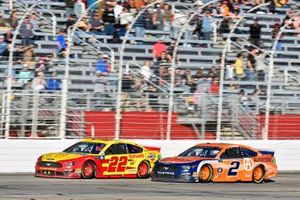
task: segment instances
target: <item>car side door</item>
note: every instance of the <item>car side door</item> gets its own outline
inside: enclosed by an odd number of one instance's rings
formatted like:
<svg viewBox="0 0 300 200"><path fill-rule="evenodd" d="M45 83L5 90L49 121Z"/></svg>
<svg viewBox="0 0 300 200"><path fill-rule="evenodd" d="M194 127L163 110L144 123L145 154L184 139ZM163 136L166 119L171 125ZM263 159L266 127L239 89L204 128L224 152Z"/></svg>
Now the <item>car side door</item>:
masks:
<svg viewBox="0 0 300 200"><path fill-rule="evenodd" d="M130 174L137 174L137 170L138 166L139 165L141 161L145 159L145 154L144 156L143 148L140 147L132 144L127 143L127 147L128 153L129 158L127 167L128 171L126 171Z"/></svg>
<svg viewBox="0 0 300 200"><path fill-rule="evenodd" d="M243 176L243 157L242 155L239 147L229 147L231 148L227 148L222 154L221 153L220 160L222 164L222 174L220 177L220 181L235 181L240 180L241 176L242 174Z"/></svg>
<svg viewBox="0 0 300 200"><path fill-rule="evenodd" d="M125 173L128 161L128 157L127 148L125 143L115 143L113 144L105 150L105 163L103 166L103 175L107 176L118 175L122 175Z"/></svg>

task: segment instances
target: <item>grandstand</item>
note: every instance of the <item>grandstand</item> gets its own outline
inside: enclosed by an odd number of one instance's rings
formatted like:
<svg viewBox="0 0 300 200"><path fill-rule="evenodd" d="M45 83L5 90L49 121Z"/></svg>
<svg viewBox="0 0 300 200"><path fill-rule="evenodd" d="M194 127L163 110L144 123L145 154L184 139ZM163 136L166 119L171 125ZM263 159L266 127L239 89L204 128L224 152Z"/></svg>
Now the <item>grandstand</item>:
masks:
<svg viewBox="0 0 300 200"><path fill-rule="evenodd" d="M226 3L217 0L189 1L178 0L162 1L99 1L78 19L73 1L53 0L38 1L28 0L4 0L1 4L0 34L6 41L5 50L0 54L1 118L1 138L30 138L34 137L63 138L94 137L107 138L194 139L300 139L300 130L297 122L300 117L300 92L299 88L300 64L299 54L300 48L300 3L292 0L282 5L268 1L264 4L256 5L251 1L230 1ZM238 77L236 73L236 59L238 54L242 54L243 75ZM154 56L154 46L159 41L165 45L159 51L167 53L166 57ZM108 57L109 69L108 75L102 75L103 57ZM259 25L259 37L251 34L255 20ZM141 16L127 24L120 24L127 20L132 20L139 12ZM29 26L20 22L28 14ZM254 59L254 73L247 64ZM12 13L15 13L18 27L13 22ZM176 31L182 31L182 38L177 38ZM136 27L146 29L143 36ZM253 48L255 52L253 57L249 57ZM279 24L279 30L275 30L275 24ZM98 19L97 23L91 20L95 17ZM99 30L91 25L98 24ZM263 58L256 52L262 52ZM236 24L236 29L230 32ZM124 31L129 33L127 38ZM13 34L17 36L14 41Z"/></svg>

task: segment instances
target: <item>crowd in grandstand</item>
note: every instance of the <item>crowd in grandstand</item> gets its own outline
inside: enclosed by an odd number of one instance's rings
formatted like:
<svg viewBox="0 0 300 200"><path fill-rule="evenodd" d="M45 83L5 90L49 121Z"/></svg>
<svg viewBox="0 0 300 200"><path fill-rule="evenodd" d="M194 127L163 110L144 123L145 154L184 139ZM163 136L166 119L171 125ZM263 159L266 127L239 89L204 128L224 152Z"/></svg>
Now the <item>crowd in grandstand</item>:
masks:
<svg viewBox="0 0 300 200"><path fill-rule="evenodd" d="M131 37L137 38L130 43L133 44L142 45L147 35L145 30L165 31L169 34L163 34L153 46L152 53L152 60L146 60L141 72L142 79L136 80L137 84L146 84L149 80L167 90L169 86L171 67L174 45L181 28L185 26L183 46L192 47L191 40L213 40L214 26L217 26L218 34L225 37L233 23L242 16L242 6L255 6L263 3L270 2L267 15L276 13L276 7L283 7L288 2L284 0L224 0L217 4L211 4L200 11L200 7L211 0L191 1L194 6L189 12L184 12L171 6L172 0L157 4L143 12L137 20L132 21L139 12L155 0L107 0L95 4L96 0L65 0L60 2L65 2L65 17L69 19L65 24L65 30L59 30L56 37L57 49L53 49L53 54L46 56L35 56L35 42L39 38L34 34L39 31L39 21L36 13L31 13L21 24L18 38L22 43L17 45L14 52L15 62L19 63L19 67L14 68L13 74L16 87L25 87L26 83L31 83L33 88L39 90L60 90L60 82L57 78L49 63L53 57L64 58L67 46L66 36L67 28L73 25L81 17L77 28L89 34L114 36L112 42L121 42L120 37L124 36L131 23L133 23L133 31ZM265 74L268 70L266 64L266 54L261 49L264 45L261 39L261 26L259 20L255 19L248 32L250 44L248 51L238 52L234 63L226 63L226 80L266 81ZM175 69L175 86L191 93L202 92L218 93L218 81L220 68L219 63L206 72L200 65L197 74L188 69ZM8 59L12 37L12 33L17 26L20 18L14 9L7 18L5 13L0 12L0 30L5 33L0 36L0 59L3 61ZM95 66L95 74L97 78L97 86L106 84L104 77L109 76L110 68L107 56L102 54ZM272 34L274 41L281 26L286 24L289 29L299 29L299 18L290 18L291 12L288 12L285 19L274 24ZM89 14L84 14L89 7ZM177 64L181 61L176 57ZM280 41L277 47L280 51ZM217 24L216 18L221 20ZM144 87L131 87L132 89ZM105 88L101 87L103 92Z"/></svg>

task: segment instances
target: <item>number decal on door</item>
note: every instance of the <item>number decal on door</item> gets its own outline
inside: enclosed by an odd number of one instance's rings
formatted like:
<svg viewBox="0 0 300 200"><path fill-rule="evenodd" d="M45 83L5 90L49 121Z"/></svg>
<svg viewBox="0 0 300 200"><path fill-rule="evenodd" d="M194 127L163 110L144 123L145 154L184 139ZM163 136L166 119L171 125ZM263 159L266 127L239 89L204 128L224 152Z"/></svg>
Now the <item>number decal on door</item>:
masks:
<svg viewBox="0 0 300 200"><path fill-rule="evenodd" d="M233 166L229 168L228 172L228 176L236 176L238 172L238 169L240 165L240 162L234 161L235 162L231 162L231 166Z"/></svg>
<svg viewBox="0 0 300 200"><path fill-rule="evenodd" d="M115 156L111 157L107 171L110 172L124 172L126 168L126 165L128 161L128 157L124 156L119 157Z"/></svg>

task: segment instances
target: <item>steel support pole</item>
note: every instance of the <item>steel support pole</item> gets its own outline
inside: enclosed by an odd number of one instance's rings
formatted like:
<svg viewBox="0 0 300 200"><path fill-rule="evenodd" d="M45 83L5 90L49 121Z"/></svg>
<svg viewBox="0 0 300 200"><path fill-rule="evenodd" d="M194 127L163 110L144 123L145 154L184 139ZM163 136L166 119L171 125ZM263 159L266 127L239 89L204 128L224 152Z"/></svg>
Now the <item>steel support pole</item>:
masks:
<svg viewBox="0 0 300 200"><path fill-rule="evenodd" d="M69 27L67 31L67 45L65 59L65 71L64 78L62 84L62 91L61 110L60 119L59 136L62 140L65 138L67 118L67 105L68 93L68 89L70 62L70 57L71 47L73 42L73 38L76 30L79 23L82 19L92 8L95 5L104 0L97 0L97 1L90 5L85 11L76 21L74 25Z"/></svg>
<svg viewBox="0 0 300 200"><path fill-rule="evenodd" d="M7 96L6 104L7 102L6 109L6 113L5 132L5 138L8 139L9 137L10 128L11 108L11 104L12 88L12 84L13 76L12 78L13 64L13 56L16 40L19 33L20 28L25 18L31 13L34 8L34 7L38 5L40 1L37 1L37 2L30 6L23 16L21 18L16 28L13 33L13 36L12 41L10 45L9 53L9 57L8 70L7 79L6 98Z"/></svg>
<svg viewBox="0 0 300 200"><path fill-rule="evenodd" d="M230 31L230 32L227 37L225 45L222 52L221 59L221 63L220 67L221 67L220 71L220 75L219 92L218 110L217 119L217 129L216 140L219 141L221 140L221 130L222 118L223 100L223 88L225 72L225 62L226 54L231 42L231 37L238 26L244 18L243 15L242 17L238 19L238 20L234 25L234 26ZM269 5L269 3L264 3L266 4L261 4L252 8L251 9L246 12L249 13L250 13L261 7Z"/></svg>
<svg viewBox="0 0 300 200"><path fill-rule="evenodd" d="M267 94L266 104L265 121L265 125L262 131L262 139L264 140L268 140L269 134L270 113L270 109L272 88L272 80L274 72L274 57L276 49L277 46L279 41L282 36L282 34L285 29L287 25L285 25L281 27L280 30L277 35L273 44L272 49L270 53L269 71L268 75ZM300 14L300 12L297 12L292 15L292 16L296 16ZM293 0L291 3L295 3ZM299 7L299 4L295 4L298 5Z"/></svg>
<svg viewBox="0 0 300 200"><path fill-rule="evenodd" d="M117 96L116 113L115 117L116 121L115 128L115 139L119 139L120 138L120 134L121 118L122 118L121 113L121 105L122 87L123 69L124 59L123 61L125 48L128 40L129 35L137 19L149 8L158 3L160 3L164 1L162 0L157 0L144 7L135 17L126 31L125 35L123 38L122 43L120 49L119 65L118 78L118 87Z"/></svg>
<svg viewBox="0 0 300 200"><path fill-rule="evenodd" d="M185 26L184 24L181 28L179 33L178 34L176 39L172 57L171 66L172 69L171 74L169 97L168 117L167 120L167 132L166 139L169 140L171 139L172 125L172 116L174 104L174 86L175 78L176 58L179 44L182 36L185 31ZM213 0L203 5L196 10L187 20L186 24L188 24L201 10L207 6L216 2L221 1L219 0Z"/></svg>

